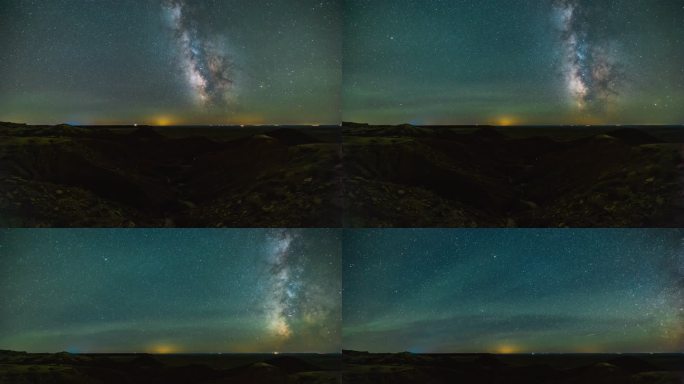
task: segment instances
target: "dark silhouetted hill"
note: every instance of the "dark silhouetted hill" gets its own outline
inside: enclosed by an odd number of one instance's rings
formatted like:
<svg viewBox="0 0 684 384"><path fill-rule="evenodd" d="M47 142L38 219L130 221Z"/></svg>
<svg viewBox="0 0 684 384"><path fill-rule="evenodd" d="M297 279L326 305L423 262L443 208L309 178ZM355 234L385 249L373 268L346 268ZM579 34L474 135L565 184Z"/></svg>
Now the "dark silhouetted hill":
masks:
<svg viewBox="0 0 684 384"><path fill-rule="evenodd" d="M356 227L667 227L684 225L684 197L681 192L684 169L680 143L664 141L638 128L611 129L600 127L564 128L575 133L556 139L562 127L529 127L527 134L517 134L523 128L485 127L419 127L407 126L353 126L344 128L345 225ZM664 136L665 128L659 128L659 137ZM543 136L546 131L553 132L554 136Z"/></svg>
<svg viewBox="0 0 684 384"><path fill-rule="evenodd" d="M132 132L128 134L128 138L140 139L161 140L165 137L160 134L153 128L149 126L141 126L136 129Z"/></svg>
<svg viewBox="0 0 684 384"><path fill-rule="evenodd" d="M286 356L273 358L268 355L192 355L102 354L90 355L65 353L43 354L22 353L10 351L0 351L0 383L72 384L113 383L145 384L149 383L188 384L194 383L203 384L234 383L257 384L288 383L296 384L335 383L339 375L338 371L321 369L306 360L311 359L339 365L340 355L292 357ZM215 365L233 367L247 359L254 362L234 368L220 368Z"/></svg>
<svg viewBox="0 0 684 384"><path fill-rule="evenodd" d="M281 128L271 131L267 132L266 135L272 137L289 146L296 145L315 143L320 141L308 134L297 129L291 128Z"/></svg>
<svg viewBox="0 0 684 384"><path fill-rule="evenodd" d="M233 133L233 128L217 128L207 131L199 127L78 127L61 125L57 126L24 126L2 129L0 147L0 224L7 226L38 227L277 227L324 227L340 225L342 203L339 190L341 160L339 142L328 136L323 139L314 138L307 127L269 129L265 127L235 128L240 134ZM198 135L205 131L211 133L211 137Z"/></svg>
<svg viewBox="0 0 684 384"><path fill-rule="evenodd" d="M658 383L679 384L684 372L684 354L648 354L624 356L611 355L569 354L534 355L450 354L411 354L405 353L387 354L368 354L351 351L343 352L345 367L343 374L343 382L364 384L369 383L429 383L433 384L462 383L476 384L505 383L521 384L526 383L549 384L573 383L596 384L623 384Z"/></svg>
<svg viewBox="0 0 684 384"><path fill-rule="evenodd" d="M321 369L316 366L298 358L289 356L279 356L264 361L264 363L277 367L288 374L293 373L313 371L320 371Z"/></svg>
<svg viewBox="0 0 684 384"><path fill-rule="evenodd" d="M640 145L647 144L660 143L664 141L657 138L643 131L637 129L631 128L623 128L607 132L607 135L617 138L628 144L633 145Z"/></svg>

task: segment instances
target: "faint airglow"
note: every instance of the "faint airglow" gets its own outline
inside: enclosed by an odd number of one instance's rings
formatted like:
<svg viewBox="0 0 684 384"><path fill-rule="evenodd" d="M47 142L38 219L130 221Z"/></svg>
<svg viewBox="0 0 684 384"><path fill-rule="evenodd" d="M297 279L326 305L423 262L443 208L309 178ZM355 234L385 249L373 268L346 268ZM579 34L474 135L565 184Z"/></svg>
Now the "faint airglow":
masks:
<svg viewBox="0 0 684 384"><path fill-rule="evenodd" d="M598 346L592 345L585 345L583 346L578 346L576 350L576 352L581 353L597 353L604 352L597 347Z"/></svg>
<svg viewBox="0 0 684 384"><path fill-rule="evenodd" d="M254 115L238 115L233 117L226 123L233 124L237 124L246 126L264 124L265 122L262 116Z"/></svg>

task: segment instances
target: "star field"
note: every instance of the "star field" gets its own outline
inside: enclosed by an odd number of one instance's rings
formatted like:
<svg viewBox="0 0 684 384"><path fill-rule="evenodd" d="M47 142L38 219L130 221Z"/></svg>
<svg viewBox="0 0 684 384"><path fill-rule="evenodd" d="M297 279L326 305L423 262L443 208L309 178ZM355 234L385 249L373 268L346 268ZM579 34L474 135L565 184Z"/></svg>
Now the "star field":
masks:
<svg viewBox="0 0 684 384"><path fill-rule="evenodd" d="M613 0L606 1L564 0L514 2L502 0L414 1L351 0L345 2L343 85L343 120L381 124L570 124L683 124L684 116L679 107L684 101L684 51L680 48L684 42L684 5L681 1Z"/></svg>
<svg viewBox="0 0 684 384"><path fill-rule="evenodd" d="M11 0L3 2L0 14L0 46L4 49L0 66L0 121L37 123L108 124L235 124L338 123L341 50L340 2L324 0L288 1L203 1L169 0L119 1Z"/></svg>
<svg viewBox="0 0 684 384"><path fill-rule="evenodd" d="M638 229L546 230L465 230L383 229L347 231L344 236L343 305L343 344L345 348L375 352L495 352L499 353L564 352L663 352L681 351L684 334L683 320L684 312L684 247L682 231Z"/></svg>
<svg viewBox="0 0 684 384"><path fill-rule="evenodd" d="M86 230L76 229L24 230L3 230L0 235L0 348L38 352L140 352L163 353L219 352L340 352L340 267L339 236L336 230L162 230L146 229Z"/></svg>

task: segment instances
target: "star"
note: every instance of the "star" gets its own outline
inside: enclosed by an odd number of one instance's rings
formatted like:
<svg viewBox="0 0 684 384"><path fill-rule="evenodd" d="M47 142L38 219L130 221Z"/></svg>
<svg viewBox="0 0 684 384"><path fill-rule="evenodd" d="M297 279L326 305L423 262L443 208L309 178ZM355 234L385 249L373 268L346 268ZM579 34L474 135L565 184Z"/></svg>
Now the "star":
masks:
<svg viewBox="0 0 684 384"><path fill-rule="evenodd" d="M208 124L223 125L257 121L266 124L321 122L327 124L339 124L339 90L326 86L338 80L342 52L330 48L340 43L342 28L338 5L308 0L295 8L288 2L250 2L237 6L229 2L198 3L186 0L162 0L151 2L100 3L79 7L66 0L54 0L44 4L29 1L3 9L4 22L0 25L0 35L7 37L4 45L11 46L0 68L0 77L10 80L0 93L0 120L41 124L78 123L84 125L107 124ZM283 67L295 71L294 76L283 73ZM258 84L267 82L268 95ZM61 20L61 23L46 23L45 20ZM295 81L289 82L288 76L296 77ZM83 55L88 60L75 60ZM313 8L316 12L301 12Z"/></svg>
<svg viewBox="0 0 684 384"><path fill-rule="evenodd" d="M419 344L424 352L500 352L513 349L518 352L573 352L591 350L609 352L677 351L684 331L680 324L683 293L681 283L682 271L676 266L683 262L680 243L684 235L681 230L659 229L652 230L638 229L566 230L524 229L493 231L459 229L383 230L363 229L346 235L345 261L356 268L345 270L343 304L345 348L378 352L407 351ZM516 343L503 343L500 335L505 335ZM492 249L505 249L507 253L491 253ZM496 258L496 263L486 263L487 256Z"/></svg>
<svg viewBox="0 0 684 384"><path fill-rule="evenodd" d="M94 231L82 229L34 231L30 229L2 230L0 242L18 251L4 257L0 278L3 295L3 321L0 327L0 343L4 348L43 352L76 349L82 352L120 352L143 351L156 353L169 352L267 352L275 349L285 352L340 352L340 332L327 332L330 328L338 330L341 324L339 235L336 229L303 229L277 231L269 229L232 229L209 231L203 229L137 230L105 229Z"/></svg>

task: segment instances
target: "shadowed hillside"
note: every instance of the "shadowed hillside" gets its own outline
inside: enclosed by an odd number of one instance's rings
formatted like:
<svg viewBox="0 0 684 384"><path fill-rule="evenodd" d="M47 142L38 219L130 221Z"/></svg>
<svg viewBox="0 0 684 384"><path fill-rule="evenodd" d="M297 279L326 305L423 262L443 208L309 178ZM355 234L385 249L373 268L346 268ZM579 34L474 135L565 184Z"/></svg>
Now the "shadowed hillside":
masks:
<svg viewBox="0 0 684 384"><path fill-rule="evenodd" d="M106 127L36 126L2 123L0 130L0 220L4 226L149 227L332 227L342 225L357 227L675 227L684 226L684 171L681 127L439 127L347 125L341 131L334 127Z"/></svg>
<svg viewBox="0 0 684 384"><path fill-rule="evenodd" d="M345 223L350 226L439 227L667 227L684 225L682 138L678 127L665 128L567 127L454 127L372 126L354 124L344 127L343 137L346 209Z"/></svg>
<svg viewBox="0 0 684 384"><path fill-rule="evenodd" d="M24 352L0 351L0 383L27 383L34 384L53 383L57 384L68 383L172 383L233 383L238 384L283 383L339 383L340 355L303 355L271 357L257 354L243 355L224 354L220 355L171 355L119 354L74 355L64 352L53 354L29 354Z"/></svg>
<svg viewBox="0 0 684 384"><path fill-rule="evenodd" d="M628 355L595 354L503 355L477 354L370 354L365 352L343 351L344 366L343 381L350 383L397 383L401 384L418 383L439 384L443 383L498 384L534 383L541 384L582 383L588 384L627 383L638 384L642 383L679 384L684 377L684 357L680 354L650 354Z"/></svg>
<svg viewBox="0 0 684 384"><path fill-rule="evenodd" d="M334 135L318 135L315 128L279 128L273 127L207 129L200 127L111 127L29 126L3 123L0 127L0 219L4 226L146 227L319 227L339 225L341 204L339 195L339 138Z"/></svg>

